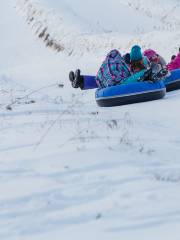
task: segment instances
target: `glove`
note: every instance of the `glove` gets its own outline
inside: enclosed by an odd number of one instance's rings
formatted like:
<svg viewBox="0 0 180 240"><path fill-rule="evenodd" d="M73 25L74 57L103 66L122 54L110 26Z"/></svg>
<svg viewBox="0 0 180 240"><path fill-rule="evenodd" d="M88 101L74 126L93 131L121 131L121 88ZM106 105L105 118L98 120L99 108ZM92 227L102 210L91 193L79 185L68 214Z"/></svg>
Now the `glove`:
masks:
<svg viewBox="0 0 180 240"><path fill-rule="evenodd" d="M153 79L155 80L159 80L167 76L169 72L168 71L166 68L161 69L158 73L157 73L153 75Z"/></svg>

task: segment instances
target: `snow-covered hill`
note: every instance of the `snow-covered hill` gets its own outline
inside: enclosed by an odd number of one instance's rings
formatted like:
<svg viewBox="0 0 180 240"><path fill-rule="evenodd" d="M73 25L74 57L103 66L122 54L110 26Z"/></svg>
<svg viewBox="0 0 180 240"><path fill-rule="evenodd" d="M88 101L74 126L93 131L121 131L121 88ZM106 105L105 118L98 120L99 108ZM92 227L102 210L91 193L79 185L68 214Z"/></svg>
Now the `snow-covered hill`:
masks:
<svg viewBox="0 0 180 240"><path fill-rule="evenodd" d="M0 240L50 240L94 239L153 240L179 240L180 213L179 208L180 192L179 188L180 176L180 130L179 126L180 114L180 91L175 91L167 94L164 99L156 101L105 109L97 107L94 98L94 90L86 91L71 88L68 78L68 71L78 67L86 74L95 74L102 60L110 48L117 48L124 52L128 51L135 42L143 47L153 47L168 60L179 48L180 31L179 0L114 0L110 1L54 0L6 0L1 3L0 13L1 17L0 28L1 33L0 56L0 183Z"/></svg>
<svg viewBox="0 0 180 240"><path fill-rule="evenodd" d="M145 47L157 47L161 53L166 47L167 43L166 39L172 43L167 50L166 56L176 50L180 34L179 28L180 24L179 13L180 8L178 0L173 1L169 0L165 1L129 1L120 1L116 0L110 1L95 0L83 2L80 0L76 0L72 2L63 0L59 1L55 0L52 1L44 0L38 2L31 0L17 0L17 5L36 34L42 38L46 45L56 49L58 51L64 51L71 55L81 55L87 52L108 51L112 48L118 48L124 51L129 49L132 44L138 41Z"/></svg>

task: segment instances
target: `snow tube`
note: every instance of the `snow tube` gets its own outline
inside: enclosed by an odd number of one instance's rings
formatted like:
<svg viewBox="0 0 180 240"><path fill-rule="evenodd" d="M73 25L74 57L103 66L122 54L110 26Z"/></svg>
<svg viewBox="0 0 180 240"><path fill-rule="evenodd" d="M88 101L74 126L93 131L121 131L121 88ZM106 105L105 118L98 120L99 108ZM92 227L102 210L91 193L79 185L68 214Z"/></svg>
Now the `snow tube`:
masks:
<svg viewBox="0 0 180 240"><path fill-rule="evenodd" d="M135 103L148 101L155 100L163 98L166 92L165 83L161 80L162 81L157 81L153 83L151 82L139 82L124 84L109 87L96 90L95 96L97 104L101 107L108 107L117 106Z"/></svg>
<svg viewBox="0 0 180 240"><path fill-rule="evenodd" d="M175 69L177 70L173 70L170 72L170 76L168 76L168 77L164 79L164 83L166 87L166 90L167 92L175 90L180 89L180 69ZM86 90L91 89L98 88L95 78L95 76L90 76L84 75L83 89L81 90Z"/></svg>
<svg viewBox="0 0 180 240"><path fill-rule="evenodd" d="M171 72L170 76L164 79L164 83L166 87L167 92L170 91L171 91L175 90L180 89L180 69L178 69L171 71Z"/></svg>

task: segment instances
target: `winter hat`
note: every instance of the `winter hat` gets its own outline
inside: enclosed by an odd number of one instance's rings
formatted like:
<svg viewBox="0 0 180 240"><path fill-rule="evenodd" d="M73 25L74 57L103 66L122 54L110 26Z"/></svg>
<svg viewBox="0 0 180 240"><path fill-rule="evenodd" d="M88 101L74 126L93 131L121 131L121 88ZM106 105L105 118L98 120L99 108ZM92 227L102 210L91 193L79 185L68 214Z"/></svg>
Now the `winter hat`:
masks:
<svg viewBox="0 0 180 240"><path fill-rule="evenodd" d="M157 55L157 54L154 50L150 49L148 49L144 51L143 54L145 56L149 59Z"/></svg>
<svg viewBox="0 0 180 240"><path fill-rule="evenodd" d="M130 53L130 57L131 61L137 61L142 59L142 55L140 46L136 45L134 46L133 46Z"/></svg>

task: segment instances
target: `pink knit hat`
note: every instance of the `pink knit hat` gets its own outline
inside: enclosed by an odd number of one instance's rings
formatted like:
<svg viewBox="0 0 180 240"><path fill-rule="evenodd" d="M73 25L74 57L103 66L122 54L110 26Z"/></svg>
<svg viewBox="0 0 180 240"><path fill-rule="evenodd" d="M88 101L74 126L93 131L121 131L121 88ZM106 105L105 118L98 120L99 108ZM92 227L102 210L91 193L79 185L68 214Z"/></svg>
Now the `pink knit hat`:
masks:
<svg viewBox="0 0 180 240"><path fill-rule="evenodd" d="M149 59L157 55L157 54L154 50L150 49L148 49L144 51L143 54L145 56Z"/></svg>

